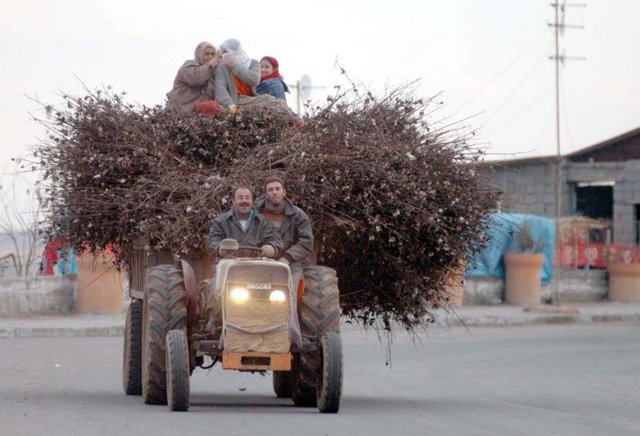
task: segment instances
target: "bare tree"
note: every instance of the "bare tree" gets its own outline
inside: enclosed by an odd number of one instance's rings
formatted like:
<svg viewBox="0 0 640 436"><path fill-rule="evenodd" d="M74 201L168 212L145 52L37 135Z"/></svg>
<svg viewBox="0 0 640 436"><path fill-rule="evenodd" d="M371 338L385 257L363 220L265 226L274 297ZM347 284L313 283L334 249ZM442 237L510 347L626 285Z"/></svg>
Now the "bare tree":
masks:
<svg viewBox="0 0 640 436"><path fill-rule="evenodd" d="M40 252L41 244L38 235L37 225L41 215L41 210L38 195L38 191L28 179L21 175L14 175L7 184L0 185L0 238L8 242L12 253L1 253L11 257L13 253L13 258L17 276L27 276L33 273L37 265L37 260L41 254Z"/></svg>

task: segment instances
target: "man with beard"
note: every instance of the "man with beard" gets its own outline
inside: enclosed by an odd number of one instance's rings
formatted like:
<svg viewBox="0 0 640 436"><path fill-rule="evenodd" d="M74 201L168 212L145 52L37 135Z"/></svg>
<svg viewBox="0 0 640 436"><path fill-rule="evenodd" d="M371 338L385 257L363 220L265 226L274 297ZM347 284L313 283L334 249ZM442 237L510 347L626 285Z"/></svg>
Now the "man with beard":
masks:
<svg viewBox="0 0 640 436"><path fill-rule="evenodd" d="M247 187L243 186L237 188L234 192L234 197L232 203L232 209L216 218L210 229L208 239L208 247L213 254L223 257L233 254L221 242L225 239L234 239L242 246L261 247L260 255L271 258L275 257L283 247L282 241L268 220L261 214L253 209L253 192Z"/></svg>
<svg viewBox="0 0 640 436"><path fill-rule="evenodd" d="M287 197L283 179L277 176L271 176L265 180L265 197L258 198L255 205L256 209L269 220L281 238L284 244L279 260L288 263L291 270L294 287L296 287L302 275L304 266L308 261L314 247L314 240L311 222L306 213L300 208L294 205Z"/></svg>
<svg viewBox="0 0 640 436"><path fill-rule="evenodd" d="M253 193L247 186L239 186L234 192L231 210L222 214L215 219L210 229L208 239L208 248L215 256L224 257L236 255L249 256L255 253L237 250L237 246L260 247L260 256L274 258L283 249L283 242L268 220L253 208ZM209 320L207 324L207 329L215 334L216 320L221 320L220 313L220 299L214 281L209 288L207 303L207 309Z"/></svg>

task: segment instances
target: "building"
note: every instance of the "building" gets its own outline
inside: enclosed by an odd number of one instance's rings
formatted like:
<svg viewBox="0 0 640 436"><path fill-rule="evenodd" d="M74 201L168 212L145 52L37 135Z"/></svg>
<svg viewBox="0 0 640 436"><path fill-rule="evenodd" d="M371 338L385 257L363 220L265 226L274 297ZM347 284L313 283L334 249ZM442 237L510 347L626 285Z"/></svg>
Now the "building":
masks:
<svg viewBox="0 0 640 436"><path fill-rule="evenodd" d="M612 220L612 241L621 244L640 244L640 127L633 130L583 149L563 156L561 160L560 208L562 216L579 214L587 217ZM504 197L499 207L503 212L528 213L551 217L556 217L556 194L557 164L558 160L556 156L539 157L488 162L483 171L490 184L504 192Z"/></svg>

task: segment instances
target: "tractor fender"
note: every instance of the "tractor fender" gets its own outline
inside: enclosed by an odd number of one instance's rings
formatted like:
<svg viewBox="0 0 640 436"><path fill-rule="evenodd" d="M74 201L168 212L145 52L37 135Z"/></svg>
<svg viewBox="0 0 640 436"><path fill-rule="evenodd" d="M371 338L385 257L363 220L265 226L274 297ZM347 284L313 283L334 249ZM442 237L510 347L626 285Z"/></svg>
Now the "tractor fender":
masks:
<svg viewBox="0 0 640 436"><path fill-rule="evenodd" d="M305 288L305 282L304 275L302 274L298 283L297 290L297 302L299 306L302 302L302 299L304 294Z"/></svg>
<svg viewBox="0 0 640 436"><path fill-rule="evenodd" d="M187 260L180 260L184 284L187 296L187 322L189 326L193 326L196 324L198 316L198 299L199 295L198 290L198 281L195 272Z"/></svg>

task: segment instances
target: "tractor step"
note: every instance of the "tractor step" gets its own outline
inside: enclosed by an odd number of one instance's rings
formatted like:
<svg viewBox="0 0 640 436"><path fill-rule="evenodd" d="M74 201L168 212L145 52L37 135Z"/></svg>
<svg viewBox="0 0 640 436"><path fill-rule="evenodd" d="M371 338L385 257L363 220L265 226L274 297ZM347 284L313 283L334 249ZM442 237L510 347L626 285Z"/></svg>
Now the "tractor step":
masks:
<svg viewBox="0 0 640 436"><path fill-rule="evenodd" d="M198 340L194 341L196 348L196 355L202 356L205 355L214 356L219 355L223 352L218 346L220 340Z"/></svg>

